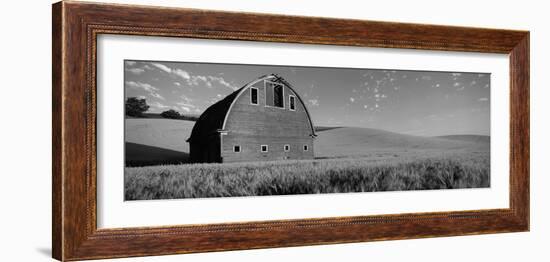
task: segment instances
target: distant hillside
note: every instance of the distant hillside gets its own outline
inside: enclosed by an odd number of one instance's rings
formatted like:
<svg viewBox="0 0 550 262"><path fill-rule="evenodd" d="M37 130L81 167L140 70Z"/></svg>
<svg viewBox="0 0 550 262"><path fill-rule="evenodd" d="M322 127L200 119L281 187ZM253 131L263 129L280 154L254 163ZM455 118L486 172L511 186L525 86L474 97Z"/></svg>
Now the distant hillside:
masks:
<svg viewBox="0 0 550 262"><path fill-rule="evenodd" d="M186 140L188 138L195 123L194 121L167 119L160 117L158 118L142 118L126 119L125 124L125 133L126 163L132 165L141 165L137 163L150 164L176 163L180 161L186 162L189 151L189 146Z"/></svg>
<svg viewBox="0 0 550 262"><path fill-rule="evenodd" d="M321 157L349 156L360 155L369 155L374 153L389 152L407 152L422 151L443 152L461 150L490 151L490 143L481 141L468 141L436 137L422 137L402 134L381 130L368 128L346 127L342 127L323 131L317 133L318 137L315 140L315 155Z"/></svg>
<svg viewBox="0 0 550 262"><path fill-rule="evenodd" d="M127 119L166 119L159 114L161 113L145 113L144 112L143 117L136 117L126 116ZM200 116L198 115L182 115L180 119L177 120L197 121Z"/></svg>
<svg viewBox="0 0 550 262"><path fill-rule="evenodd" d="M354 157L358 156L365 157L370 157L374 159L402 157L414 157L423 155L438 156L451 152L490 152L490 137L467 135L463 135L436 137L422 137L395 133L377 129L350 127L324 127L320 126L315 128L318 136L314 141L315 158ZM164 164L184 162L188 159L189 145L186 141L196 121L166 119L149 113L148 118L127 118L125 122L126 162L131 165L150 164Z"/></svg>
<svg viewBox="0 0 550 262"><path fill-rule="evenodd" d="M445 136L438 136L435 138L439 138L451 140L462 141L473 142L490 143L490 136L480 135L449 135Z"/></svg>
<svg viewBox="0 0 550 262"><path fill-rule="evenodd" d="M342 128L340 127L335 127L319 126L315 126L314 128L316 132L320 132L329 130L333 129Z"/></svg>

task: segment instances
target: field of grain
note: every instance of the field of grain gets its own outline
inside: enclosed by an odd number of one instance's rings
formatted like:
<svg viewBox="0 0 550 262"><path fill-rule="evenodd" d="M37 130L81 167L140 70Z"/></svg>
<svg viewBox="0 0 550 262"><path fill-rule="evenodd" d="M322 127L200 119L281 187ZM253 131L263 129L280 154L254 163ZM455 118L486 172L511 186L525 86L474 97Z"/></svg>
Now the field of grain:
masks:
<svg viewBox="0 0 550 262"><path fill-rule="evenodd" d="M490 174L489 153L470 152L445 155L439 158L419 155L390 160L384 159L352 158L293 161L256 162L223 164L172 165L143 167L126 167L125 172L125 200L196 198L275 195L391 191L490 187Z"/></svg>
<svg viewBox="0 0 550 262"><path fill-rule="evenodd" d="M184 120L156 119L126 119L125 154L125 200L194 198L303 194L413 190L490 187L490 136L459 135L438 137L421 137L395 133L377 129L350 127L317 127L317 137L314 141L315 160L279 161L214 164L187 164L189 147L186 141L195 122Z"/></svg>

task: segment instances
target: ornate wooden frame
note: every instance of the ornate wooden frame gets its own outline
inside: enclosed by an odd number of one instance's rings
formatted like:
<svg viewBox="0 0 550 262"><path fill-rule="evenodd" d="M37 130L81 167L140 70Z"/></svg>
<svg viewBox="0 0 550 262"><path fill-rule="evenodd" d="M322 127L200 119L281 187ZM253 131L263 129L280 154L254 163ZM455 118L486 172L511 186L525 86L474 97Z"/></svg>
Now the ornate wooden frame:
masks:
<svg viewBox="0 0 550 262"><path fill-rule="evenodd" d="M53 45L52 49L53 75L52 86L53 116L52 120L53 136L53 232L52 237L53 257L60 260L75 260L245 249L431 237L525 231L529 229L529 32L504 30L413 24L226 12L187 9L72 2L60 2L53 5ZM506 209L365 216L269 221L265 222L233 223L114 229L97 229L96 223L96 41L98 34L118 34L301 43L412 49L502 53L510 55L510 150L510 207Z"/></svg>

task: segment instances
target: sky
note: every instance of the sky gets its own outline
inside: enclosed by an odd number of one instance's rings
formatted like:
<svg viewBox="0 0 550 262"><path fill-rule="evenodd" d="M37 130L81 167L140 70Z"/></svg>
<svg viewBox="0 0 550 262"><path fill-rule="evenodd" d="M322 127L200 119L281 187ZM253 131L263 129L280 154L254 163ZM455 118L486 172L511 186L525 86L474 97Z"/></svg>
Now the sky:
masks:
<svg viewBox="0 0 550 262"><path fill-rule="evenodd" d="M144 97L150 107L148 113L159 113L166 110L173 109L187 115L199 115L208 107L239 88L263 75L275 73L286 79L304 101L316 126L340 126L374 128L405 134L424 136L454 135L459 134L490 135L490 73L417 71L399 70L284 66L198 63L125 60L124 65L124 78L125 97Z"/></svg>

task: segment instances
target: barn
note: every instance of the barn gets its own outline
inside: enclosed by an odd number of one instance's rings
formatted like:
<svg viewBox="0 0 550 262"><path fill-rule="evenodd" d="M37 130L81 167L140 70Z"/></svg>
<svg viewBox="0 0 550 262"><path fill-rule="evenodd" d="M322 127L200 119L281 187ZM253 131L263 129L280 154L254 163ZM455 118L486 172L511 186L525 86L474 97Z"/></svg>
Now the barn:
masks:
<svg viewBox="0 0 550 262"><path fill-rule="evenodd" d="M190 145L190 162L196 163L260 161L296 159L314 159L313 141L316 136L315 131L310 115L304 102L288 82L278 75L270 74L261 77L247 84L206 109L196 122L187 141Z"/></svg>

